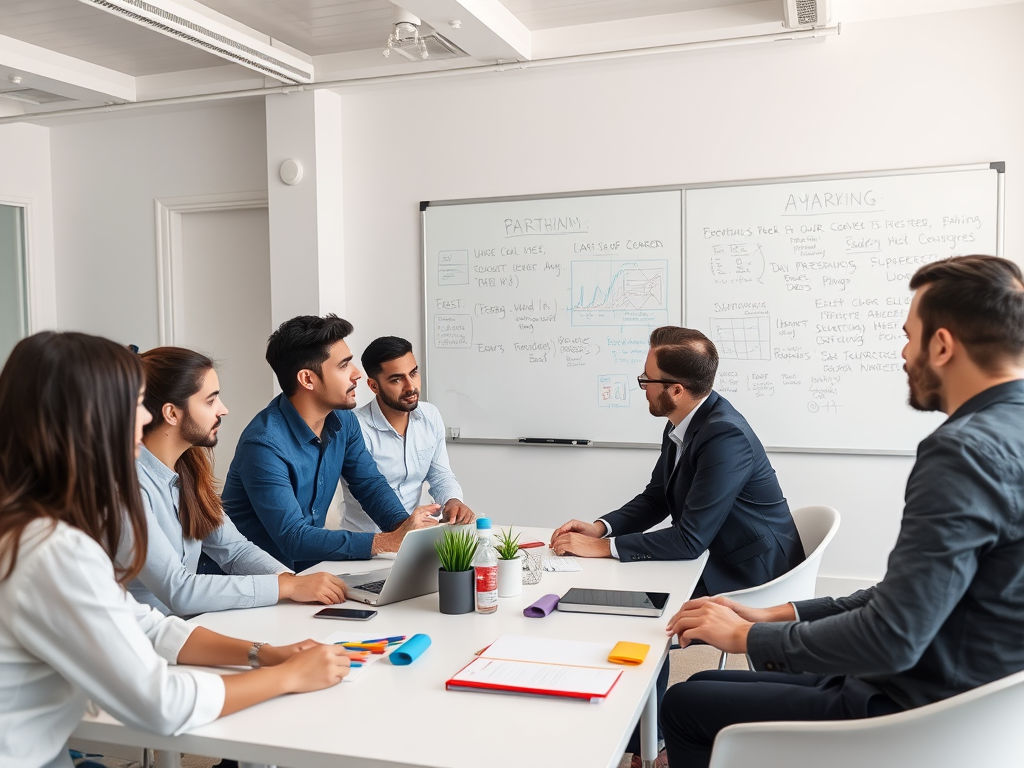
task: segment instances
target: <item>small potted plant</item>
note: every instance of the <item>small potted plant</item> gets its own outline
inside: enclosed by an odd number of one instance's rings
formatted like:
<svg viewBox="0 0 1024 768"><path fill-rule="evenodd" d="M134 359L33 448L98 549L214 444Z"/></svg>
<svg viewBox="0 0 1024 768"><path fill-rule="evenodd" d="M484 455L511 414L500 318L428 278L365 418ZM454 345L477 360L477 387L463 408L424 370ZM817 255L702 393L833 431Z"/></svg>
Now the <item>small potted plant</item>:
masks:
<svg viewBox="0 0 1024 768"><path fill-rule="evenodd" d="M453 615L469 613L475 611L475 582L472 561L477 549L478 541L473 530L464 530L457 532L450 529L444 531L442 538L434 544L440 561L438 580L439 608L441 613Z"/></svg>
<svg viewBox="0 0 1024 768"><path fill-rule="evenodd" d="M512 528L499 531L495 548L498 555L498 597L511 597L520 595L522 591L522 564L519 557L519 549L518 545L519 535L512 537Z"/></svg>

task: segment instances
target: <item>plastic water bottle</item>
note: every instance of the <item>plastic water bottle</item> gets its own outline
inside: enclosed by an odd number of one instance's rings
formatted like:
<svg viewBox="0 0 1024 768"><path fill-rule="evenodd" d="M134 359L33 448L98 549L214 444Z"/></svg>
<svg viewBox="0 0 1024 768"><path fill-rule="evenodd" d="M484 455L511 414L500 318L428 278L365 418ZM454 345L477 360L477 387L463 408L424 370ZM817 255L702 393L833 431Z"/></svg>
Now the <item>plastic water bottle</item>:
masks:
<svg viewBox="0 0 1024 768"><path fill-rule="evenodd" d="M476 611L480 613L492 613L497 610L498 602L497 579L497 554L491 543L491 522L489 518L483 517L477 519L476 523L478 540L478 547L473 560L475 579Z"/></svg>

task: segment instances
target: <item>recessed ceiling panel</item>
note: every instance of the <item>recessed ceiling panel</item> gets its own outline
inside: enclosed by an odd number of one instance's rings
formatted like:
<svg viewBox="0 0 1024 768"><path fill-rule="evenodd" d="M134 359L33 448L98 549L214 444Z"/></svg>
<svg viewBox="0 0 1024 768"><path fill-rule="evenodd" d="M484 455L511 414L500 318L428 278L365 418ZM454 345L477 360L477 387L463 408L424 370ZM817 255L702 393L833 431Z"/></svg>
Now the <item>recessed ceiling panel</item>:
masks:
<svg viewBox="0 0 1024 768"><path fill-rule="evenodd" d="M269 36L312 56L377 48L382 48L391 30L393 4L387 0L206 0L205 5Z"/></svg>

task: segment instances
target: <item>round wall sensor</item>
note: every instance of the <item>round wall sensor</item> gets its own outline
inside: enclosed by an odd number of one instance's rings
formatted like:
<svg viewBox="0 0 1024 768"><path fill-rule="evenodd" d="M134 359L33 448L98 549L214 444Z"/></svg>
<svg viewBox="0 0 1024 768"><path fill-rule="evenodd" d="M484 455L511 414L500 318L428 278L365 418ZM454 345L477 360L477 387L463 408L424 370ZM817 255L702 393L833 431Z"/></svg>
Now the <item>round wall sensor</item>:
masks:
<svg viewBox="0 0 1024 768"><path fill-rule="evenodd" d="M297 185L301 180L303 176L303 169L302 165L298 160L292 159L288 159L281 164L280 171L281 180L288 185Z"/></svg>

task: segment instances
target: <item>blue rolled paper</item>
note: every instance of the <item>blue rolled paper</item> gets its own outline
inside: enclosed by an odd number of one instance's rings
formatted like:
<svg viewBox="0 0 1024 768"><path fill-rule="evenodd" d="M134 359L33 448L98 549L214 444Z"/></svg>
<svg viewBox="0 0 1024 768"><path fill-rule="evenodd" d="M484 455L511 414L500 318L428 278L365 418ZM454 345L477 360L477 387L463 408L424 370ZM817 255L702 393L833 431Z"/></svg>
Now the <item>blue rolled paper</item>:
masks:
<svg viewBox="0 0 1024 768"><path fill-rule="evenodd" d="M416 634L406 641L398 648L389 654L389 658L392 664L402 666L411 664L431 645L431 638L425 634Z"/></svg>
<svg viewBox="0 0 1024 768"><path fill-rule="evenodd" d="M556 594L549 594L542 597L526 608L523 612L526 617L537 618L541 618L545 617L553 611L559 602L559 596Z"/></svg>

